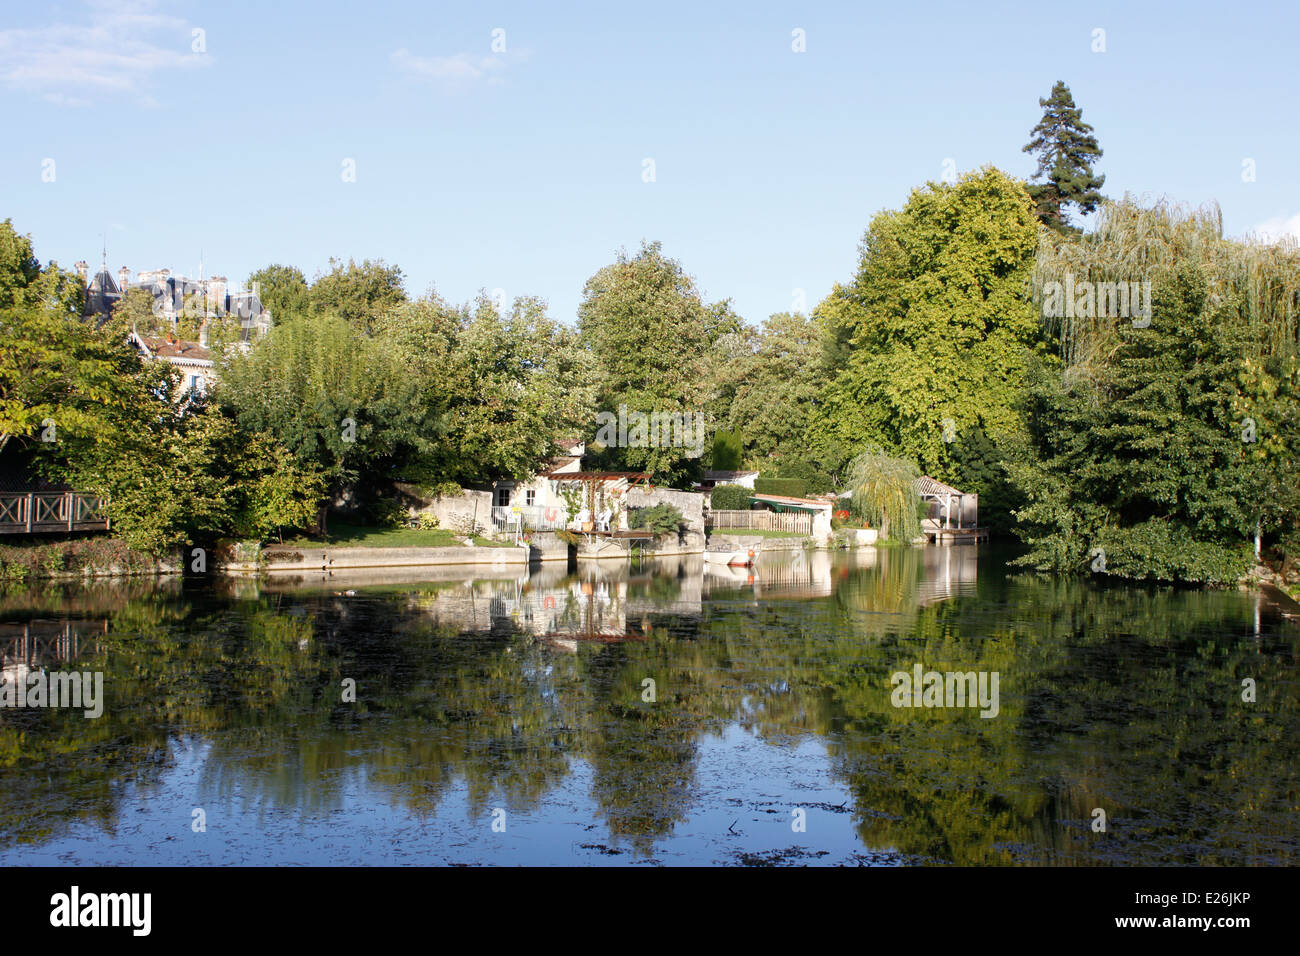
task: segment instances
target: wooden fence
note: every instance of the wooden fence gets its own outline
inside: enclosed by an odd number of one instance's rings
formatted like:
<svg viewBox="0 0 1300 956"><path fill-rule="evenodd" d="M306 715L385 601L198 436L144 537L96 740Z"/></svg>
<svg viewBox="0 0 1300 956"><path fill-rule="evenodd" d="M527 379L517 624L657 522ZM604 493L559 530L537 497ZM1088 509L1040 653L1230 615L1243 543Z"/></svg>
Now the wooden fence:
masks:
<svg viewBox="0 0 1300 956"><path fill-rule="evenodd" d="M29 492L25 493L0 493L0 534L27 534L42 532L108 530L109 524L103 500L96 496L69 492Z"/></svg>
<svg viewBox="0 0 1300 956"><path fill-rule="evenodd" d="M807 535L812 535L812 514L805 512L778 513L766 510L713 510L709 516L706 523L714 530L768 530L792 532Z"/></svg>

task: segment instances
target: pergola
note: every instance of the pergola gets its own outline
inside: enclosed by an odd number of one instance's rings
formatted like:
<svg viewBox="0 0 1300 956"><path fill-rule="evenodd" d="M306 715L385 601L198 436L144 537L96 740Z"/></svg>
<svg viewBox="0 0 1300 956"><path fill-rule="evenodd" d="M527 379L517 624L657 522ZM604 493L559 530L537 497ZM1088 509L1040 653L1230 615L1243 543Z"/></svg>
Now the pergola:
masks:
<svg viewBox="0 0 1300 956"><path fill-rule="evenodd" d="M924 500L937 502L943 505L944 515L944 529L952 529L952 506L955 498L957 506L957 529L963 528L963 499L967 496L961 491L927 476L922 476L915 481L916 489L920 497Z"/></svg>

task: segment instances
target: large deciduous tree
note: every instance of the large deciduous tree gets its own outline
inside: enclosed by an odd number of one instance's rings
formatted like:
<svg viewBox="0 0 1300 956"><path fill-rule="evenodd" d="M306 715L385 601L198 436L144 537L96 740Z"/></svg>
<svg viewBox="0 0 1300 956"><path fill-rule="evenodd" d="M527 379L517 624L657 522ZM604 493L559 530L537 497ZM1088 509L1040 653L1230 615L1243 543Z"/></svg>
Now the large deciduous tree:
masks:
<svg viewBox="0 0 1300 956"><path fill-rule="evenodd" d="M635 256L621 251L616 262L601 269L587 281L578 311L580 332L594 357L600 409L613 415L624 405L629 413L704 415L711 395L708 372L712 345L740 329L728 305L705 306L694 279L685 272L680 263L664 255L660 242L644 243ZM664 483L680 483L700 467L699 459L688 456L686 448L659 441L658 447L621 447L609 449L605 457L611 465L649 472Z"/></svg>
<svg viewBox="0 0 1300 956"><path fill-rule="evenodd" d="M340 260L331 258L329 272L317 277L310 287L310 304L317 312L331 312L364 330L369 331L378 317L386 311L407 301L402 270L396 266L389 266L382 260L366 260L359 264L350 259L345 266ZM292 277L282 285L287 291L293 288Z"/></svg>
<svg viewBox="0 0 1300 956"><path fill-rule="evenodd" d="M261 303L271 314L274 321L284 321L303 314L310 308L311 302L310 290L304 274L296 267L279 264L272 264L252 273L248 280L249 288L255 290Z"/></svg>
<svg viewBox="0 0 1300 956"><path fill-rule="evenodd" d="M960 482L959 462L977 453L997 460L1003 447L1024 431L1017 405L1023 391L1027 366L1040 345L1039 323L1026 293L1039 232L1024 185L988 166L952 185L931 184L914 192L903 210L877 214L863 240L858 274L849 286L839 286L817 307L831 379L813 418L813 440L826 456L845 460L870 443L919 463L929 473ZM966 450L954 445L976 429L990 440Z"/></svg>

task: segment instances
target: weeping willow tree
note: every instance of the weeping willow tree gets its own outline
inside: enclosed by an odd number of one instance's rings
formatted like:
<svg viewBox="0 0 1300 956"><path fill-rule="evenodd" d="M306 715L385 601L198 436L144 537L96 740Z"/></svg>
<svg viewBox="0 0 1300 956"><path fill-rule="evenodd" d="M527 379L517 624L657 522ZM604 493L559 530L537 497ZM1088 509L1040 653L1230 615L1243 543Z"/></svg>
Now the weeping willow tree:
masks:
<svg viewBox="0 0 1300 956"><path fill-rule="evenodd" d="M1223 238L1222 214L1216 203L1195 208L1162 199L1147 207L1126 196L1123 201L1106 203L1099 209L1096 230L1079 239L1042 232L1033 275L1032 295L1045 332L1056 345L1067 370L1084 375L1104 363L1116 344L1117 326L1132 316L1107 314L1100 287L1109 284L1130 286L1168 281L1181 266L1196 265L1208 279L1211 304L1231 303L1231 323L1245 332L1247 350L1256 357L1292 353L1300 342L1300 249L1292 239L1270 244L1251 235L1239 241ZM1067 289L1066 308L1052 308L1053 286Z"/></svg>
<svg viewBox="0 0 1300 956"><path fill-rule="evenodd" d="M852 509L879 529L880 537L912 542L920 533L920 499L916 484L920 474L916 466L909 460L888 455L881 447L872 445L851 460L846 470L846 483L852 494Z"/></svg>

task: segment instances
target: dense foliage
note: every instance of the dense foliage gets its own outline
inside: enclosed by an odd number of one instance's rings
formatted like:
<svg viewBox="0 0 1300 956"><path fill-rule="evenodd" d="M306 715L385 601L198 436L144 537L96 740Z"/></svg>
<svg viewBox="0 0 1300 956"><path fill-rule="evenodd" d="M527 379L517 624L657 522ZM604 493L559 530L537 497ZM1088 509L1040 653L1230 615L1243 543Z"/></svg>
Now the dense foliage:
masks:
<svg viewBox="0 0 1300 956"><path fill-rule="evenodd" d="M724 484L715 486L711 491L710 500L710 507L714 510L748 510L750 506L750 497L754 494L752 490L740 485Z"/></svg>
<svg viewBox="0 0 1300 956"><path fill-rule="evenodd" d="M902 208L877 213L862 238L856 273L807 315L783 312L751 325L724 299L707 303L694 278L655 241L623 253L587 280L574 328L556 321L535 297L452 305L433 292L411 300L400 268L380 260L335 260L311 282L293 265L271 264L249 277L275 318L270 334L248 344L206 320L220 382L206 401L179 399L175 374L162 363L142 363L126 332L197 334L200 317L186 316L177 330L162 330L146 293L131 292L103 328L81 320L82 289L77 277L37 260L30 239L0 224L0 450L15 440L52 475L110 497L115 529L134 547L157 550L205 536L263 537L324 519L332 506L385 515L395 481L434 491L538 473L566 438L587 441L586 469L649 472L656 483L689 489L705 470L760 470L755 491L799 497L850 488L858 517L905 541L919 529L914 480L923 473L980 496L981 524L1023 538L1031 567L1179 581L1232 582L1252 564L1254 551L1286 570L1300 561L1300 264L1295 245L1226 241L1218 210L1104 201L1093 165L1102 152L1066 84L1055 84L1026 150L1039 160L1032 184L990 166L914 190ZM677 416L678 432L637 433L637 416ZM713 508L746 508L750 491L724 487L713 493ZM1095 214L1095 230L1083 235L1069 221L1067 210Z"/></svg>

